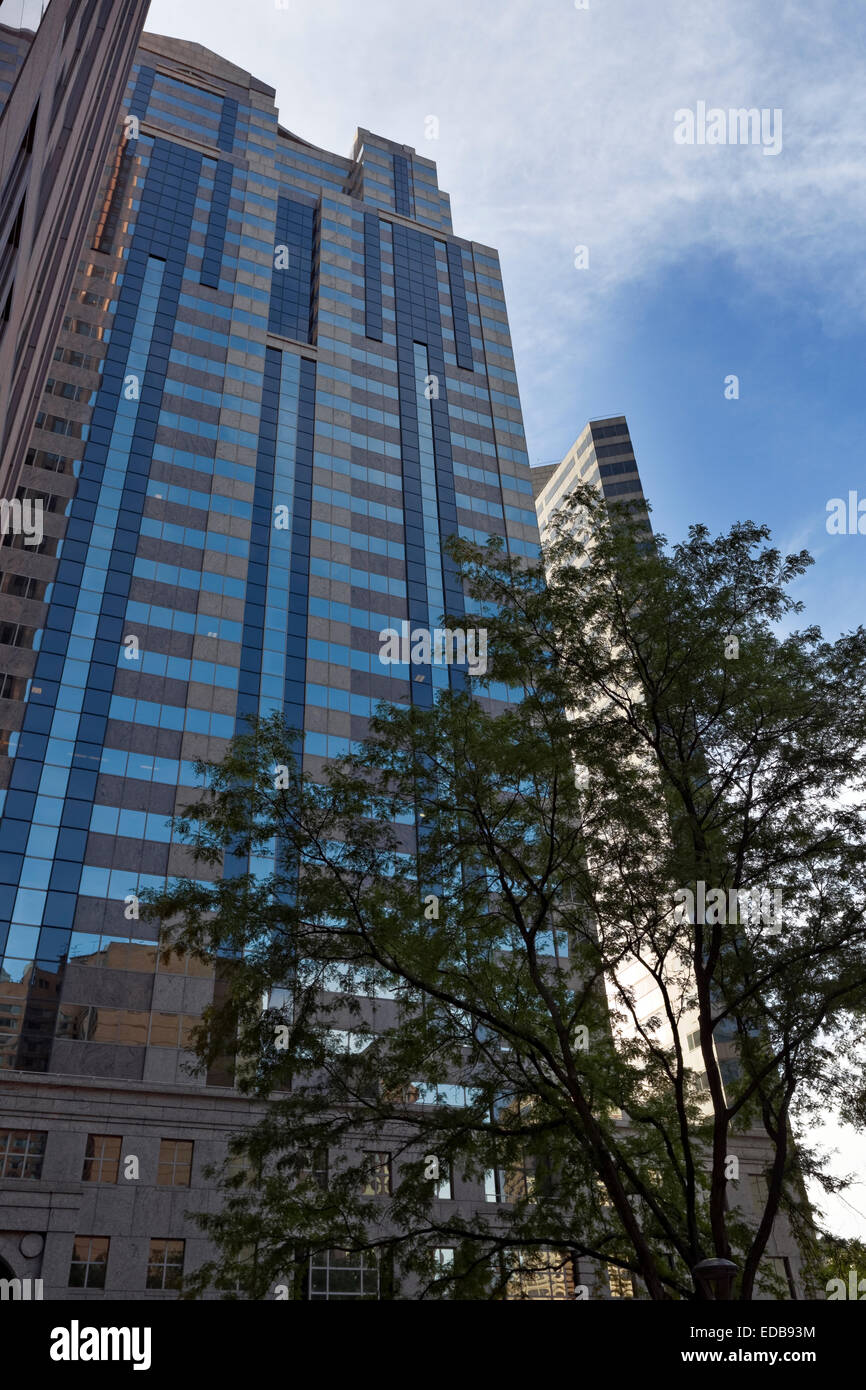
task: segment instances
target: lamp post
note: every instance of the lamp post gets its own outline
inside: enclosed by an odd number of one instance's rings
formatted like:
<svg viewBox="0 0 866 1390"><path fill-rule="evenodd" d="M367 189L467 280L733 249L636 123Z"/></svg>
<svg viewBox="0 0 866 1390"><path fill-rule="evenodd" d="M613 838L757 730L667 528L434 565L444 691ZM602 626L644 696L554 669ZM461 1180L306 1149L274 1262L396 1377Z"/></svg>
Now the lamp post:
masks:
<svg viewBox="0 0 866 1390"><path fill-rule="evenodd" d="M693 1269L692 1273L697 1291L705 1300L730 1300L738 1265L729 1260L721 1258L711 1258L700 1261Z"/></svg>

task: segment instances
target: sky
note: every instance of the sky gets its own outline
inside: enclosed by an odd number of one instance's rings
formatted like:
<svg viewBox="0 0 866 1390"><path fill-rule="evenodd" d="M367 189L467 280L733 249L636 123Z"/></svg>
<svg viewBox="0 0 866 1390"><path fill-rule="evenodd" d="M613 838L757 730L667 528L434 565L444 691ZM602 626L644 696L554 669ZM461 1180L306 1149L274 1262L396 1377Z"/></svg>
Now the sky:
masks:
<svg viewBox="0 0 866 1390"><path fill-rule="evenodd" d="M827 504L852 492L866 499L862 365L866 343L866 188L861 165L866 136L866 6L852 0L722 0L715 5L673 0L362 0L152 0L147 29L195 41L223 55L275 87L282 124L310 142L347 155L357 126L413 146L438 164L440 186L451 194L455 233L499 249L532 463L558 461L590 418L626 413L655 527L675 541L697 520L719 533L738 520L766 521L783 553L808 548L817 562L794 587L807 609L797 623L817 622L831 638L860 624L866 592L866 534L828 535ZM677 143L678 112L699 108L755 108L766 113L774 144ZM866 1219L841 1202L825 1204L836 1230L866 1235ZM843 1133L839 1166L866 1174L866 1145ZM866 1214L866 1181L847 1200ZM5 13L41 0L6 0Z"/></svg>
<svg viewBox="0 0 866 1390"><path fill-rule="evenodd" d="M310 142L347 155L357 126L396 140L437 161L440 187L450 193L455 233L499 249L531 462L558 461L590 418L626 414L655 528L676 541L700 520L716 534L740 519L766 522L783 554L808 548L817 562L794 587L807 609L795 623L817 622L831 639L861 623L866 595L866 534L828 534L828 502L855 492L866 500L864 353L866 346L866 189L861 162L866 136L866 9L856 0L733 0L697 5L687 0L404 0L245 0L152 0L147 29L199 42L273 85L282 124ZM832 1230L866 1238L866 1140L831 1124L822 1133L833 1171L860 1174L845 1197L820 1201ZM752 108L768 113L761 143L678 143L674 135L701 101L706 111Z"/></svg>
<svg viewBox="0 0 866 1390"><path fill-rule="evenodd" d="M859 371L866 345L866 263L861 253L866 203L861 157L866 131L866 9L856 0L731 0L699 6L682 0L527 0L363 0L245 0L152 0L148 29L190 39L229 56L275 88L282 124L314 143L347 154L358 125L405 143L438 162L440 185L451 194L455 232L500 250L531 462L559 460L589 418L626 413L656 528L676 540L697 520L720 532L736 520L766 521L784 553L807 547L817 560L795 589L829 637L859 624L866 592L866 534L828 535L827 504L854 491L866 498L861 446L866 402ZM781 149L766 154L764 144L678 144L675 113L698 105L724 110L748 106L772 114Z"/></svg>

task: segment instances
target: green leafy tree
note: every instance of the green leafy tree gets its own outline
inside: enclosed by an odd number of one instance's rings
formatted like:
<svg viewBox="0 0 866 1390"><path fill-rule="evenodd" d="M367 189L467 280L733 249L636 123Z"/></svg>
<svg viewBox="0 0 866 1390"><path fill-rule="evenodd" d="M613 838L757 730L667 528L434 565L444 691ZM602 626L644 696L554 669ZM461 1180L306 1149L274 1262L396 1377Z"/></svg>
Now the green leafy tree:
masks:
<svg viewBox="0 0 866 1390"><path fill-rule="evenodd" d="M854 1297L859 1300L866 1297L866 1243L856 1238L850 1237L846 1238L827 1234L819 1238L811 1252L814 1263L813 1276L816 1288L839 1297L847 1298Z"/></svg>
<svg viewBox="0 0 866 1390"><path fill-rule="evenodd" d="M866 636L862 628L829 644L817 629L779 630L799 608L787 591L811 560L772 549L767 529L747 522L714 539L699 525L673 550L624 509L612 517L591 489L579 490L546 552L546 570L513 561L498 548L451 542L493 661L486 677L523 695L505 706L484 701L484 682L439 694L434 708L381 707L362 745L312 778L297 766L297 736L274 715L234 741L221 764L199 766L207 787L179 823L190 849L190 875L150 902L170 945L218 962L220 987L198 1035L203 1066L233 1054L238 1086L259 1101L260 1118L233 1141L247 1171L224 1177L225 1205L200 1220L220 1251L191 1284L265 1297L276 1285L296 1297L311 1257L334 1247L377 1259L393 1296L518 1297L541 1250L552 1262L575 1255L636 1277L649 1298L697 1298L690 1270L710 1255L738 1264L735 1296L748 1301L760 1286L784 1296L761 1263L774 1222L783 1215L803 1243L813 1238L802 1178L811 1174L833 1186L807 1136L814 1117L831 1110L862 1121L863 1072L856 1041L866 993L863 872ZM443 1174L481 1183L492 1172L500 1198L478 1211L435 1199ZM753 1151L757 1134L766 1190L757 1214L745 1204L730 1161ZM698 1049L687 1051L679 1026L693 1016ZM764 911L744 911L742 894L764 891ZM273 870L237 873L250 854ZM717 896L701 911L701 885ZM639 996L651 982L652 1014Z"/></svg>

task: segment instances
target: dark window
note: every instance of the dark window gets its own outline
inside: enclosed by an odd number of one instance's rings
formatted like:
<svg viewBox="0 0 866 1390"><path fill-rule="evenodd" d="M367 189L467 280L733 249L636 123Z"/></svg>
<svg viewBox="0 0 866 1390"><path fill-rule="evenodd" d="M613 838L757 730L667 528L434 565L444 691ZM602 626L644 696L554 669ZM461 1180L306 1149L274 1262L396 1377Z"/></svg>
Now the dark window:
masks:
<svg viewBox="0 0 866 1390"><path fill-rule="evenodd" d="M109 1246L110 1242L109 1237L77 1236L74 1240L73 1251L69 1275L69 1287L104 1288L105 1284Z"/></svg>
<svg viewBox="0 0 866 1390"><path fill-rule="evenodd" d="M12 675L7 673L0 673L0 699L22 700L26 686L26 681L24 677Z"/></svg>
<svg viewBox="0 0 866 1390"><path fill-rule="evenodd" d="M376 1300L379 1296L379 1270L375 1253L338 1250L327 1250L311 1257L309 1272L309 1299L343 1300L354 1299Z"/></svg>
<svg viewBox="0 0 866 1390"><path fill-rule="evenodd" d="M299 1169L299 1177L313 1180L324 1192L328 1187L328 1148L320 1148L313 1151L304 1151L298 1155Z"/></svg>
<svg viewBox="0 0 866 1390"><path fill-rule="evenodd" d="M180 1239L151 1239L147 1270L146 1287L150 1289L180 1289L183 1268L185 1243Z"/></svg>
<svg viewBox="0 0 866 1390"><path fill-rule="evenodd" d="M55 453L39 449L30 448L25 459L26 465L60 473L74 473L73 461L65 456Z"/></svg>
<svg viewBox="0 0 866 1390"><path fill-rule="evenodd" d="M11 623L0 623L0 644L22 647L32 647L32 640L36 629L34 629Z"/></svg>
<svg viewBox="0 0 866 1390"><path fill-rule="evenodd" d="M365 1151L364 1156L367 1161L363 1189L364 1195L379 1196L391 1195L392 1187L391 1153L382 1151Z"/></svg>
<svg viewBox="0 0 866 1390"><path fill-rule="evenodd" d="M9 1130L0 1130L0 1178L28 1178L37 1179L41 1176L47 1133L40 1131Z"/></svg>

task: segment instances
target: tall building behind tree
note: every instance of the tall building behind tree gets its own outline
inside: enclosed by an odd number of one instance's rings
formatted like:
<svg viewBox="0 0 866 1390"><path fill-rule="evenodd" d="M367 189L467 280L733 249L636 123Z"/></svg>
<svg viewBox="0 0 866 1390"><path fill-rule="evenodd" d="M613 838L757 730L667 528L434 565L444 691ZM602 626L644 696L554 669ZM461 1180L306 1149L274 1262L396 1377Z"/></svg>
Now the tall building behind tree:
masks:
<svg viewBox="0 0 866 1390"><path fill-rule="evenodd" d="M553 541L557 521L570 514L565 509L574 490L579 484L595 488L611 511L611 519L626 516L650 532L650 516L626 417L621 415L589 421L560 462L533 467L531 471L542 542ZM763 1175L772 1154L766 1135L758 1128L737 1135L737 1157L740 1176L731 1182L731 1205L742 1207L756 1225L766 1198L766 1181ZM803 1257L785 1215L777 1217L764 1259L794 1299L807 1297ZM637 959L625 961L617 976L619 984L635 992L637 1021L644 1027L652 1017L663 1016L658 1036L663 1046L672 1043L672 1035L662 1013L662 992L648 967ZM680 1003L678 1032L690 1071L694 1069L700 1086L710 1095L701 1055L697 1010L683 1008L672 985L671 992ZM729 1085L739 1076L735 1033L729 1026L719 1024L713 1036L723 1082ZM571 517L570 526L580 532L580 514ZM583 562L592 564L591 547Z"/></svg>
<svg viewBox="0 0 866 1390"><path fill-rule="evenodd" d="M140 892L195 869L168 819L196 794L195 758L218 760L248 715L281 712L303 735L302 757L312 774L362 736L378 700L431 705L437 688L464 680L459 666L382 664L379 633L390 627L430 628L469 605L442 540L454 533L477 540L500 534L514 555L538 556L538 530L497 252L455 235L433 161L409 147L363 130L346 156L320 149L281 126L271 87L201 45L145 34L118 111L103 113L112 140L21 467L22 498L43 502L44 538L10 533L0 556L0 779L0 924L6 1171L42 1193L65 1192L62 1222L27 1213L30 1257L18 1251L19 1220L0 1197L0 1254L19 1276L43 1277L46 1297L141 1297L147 1289L171 1291L205 1246L187 1212L210 1201L202 1168L224 1157L228 1133L252 1117L227 1068L191 1076L190 1032L215 993L212 970L189 958L157 962L156 929L141 909ZM373 1272L347 1267L338 1255L310 1271L309 1296L370 1296ZM453 1201L485 1203L484 1187L457 1187ZM126 1157L135 1157L140 1177L124 1181ZM240 865L265 874L273 859Z"/></svg>

